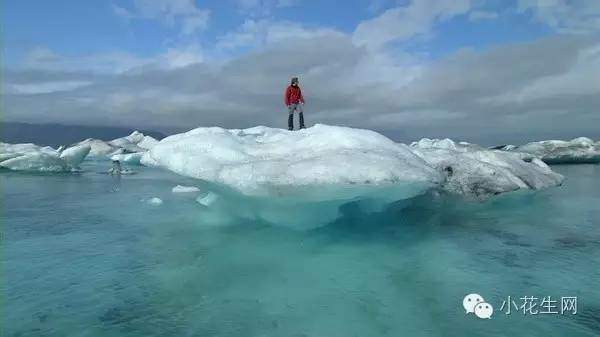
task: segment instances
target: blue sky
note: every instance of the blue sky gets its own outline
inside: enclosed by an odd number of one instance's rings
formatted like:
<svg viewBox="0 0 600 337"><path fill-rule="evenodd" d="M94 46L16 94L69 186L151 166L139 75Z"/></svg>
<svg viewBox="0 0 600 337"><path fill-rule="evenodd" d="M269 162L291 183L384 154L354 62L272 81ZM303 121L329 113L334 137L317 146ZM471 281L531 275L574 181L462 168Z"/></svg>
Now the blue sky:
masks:
<svg viewBox="0 0 600 337"><path fill-rule="evenodd" d="M553 135L549 124L534 122L541 117L557 119L576 114L582 122L565 121L565 136L590 132L589 123L599 121L590 111L596 106L594 71L583 71L600 64L594 48L598 47L600 27L600 2L592 0L403 0L346 1L272 0L177 0L49 1L15 0L2 2L5 116L6 120L98 124L124 124L167 129L209 124L230 127L280 124L280 93L291 75L299 75L309 100L307 115L316 122L406 131L402 137L426 136L472 138L483 137L486 132L477 131L492 120L499 126L498 139L522 138L531 133L541 136Z"/></svg>
<svg viewBox="0 0 600 337"><path fill-rule="evenodd" d="M21 0L4 2L3 19L4 23L7 65L18 65L20 60L33 49L43 47L62 54L74 56L106 52L125 51L144 57L148 57L159 54L167 48L194 43L210 47L214 45L218 38L242 25L245 21L267 19L302 23L307 26L333 28L350 34L360 22L374 17L397 5L407 5L409 1L368 1L362 0L346 1L342 7L339 1L330 0L297 2L288 6L264 5L265 9L244 7L243 1L228 0L195 1L197 7L210 12L206 28L184 36L178 23L168 24L156 18L127 18L118 14L119 8L135 14L137 4L133 1L47 1ZM552 30L542 23L532 20L531 12L518 13L515 1L495 1L480 7L480 13L494 13L499 16L494 19L473 19L466 13L440 23L426 40L405 41L403 46L437 57L465 47L482 48L504 43L519 41L527 41L552 34Z"/></svg>

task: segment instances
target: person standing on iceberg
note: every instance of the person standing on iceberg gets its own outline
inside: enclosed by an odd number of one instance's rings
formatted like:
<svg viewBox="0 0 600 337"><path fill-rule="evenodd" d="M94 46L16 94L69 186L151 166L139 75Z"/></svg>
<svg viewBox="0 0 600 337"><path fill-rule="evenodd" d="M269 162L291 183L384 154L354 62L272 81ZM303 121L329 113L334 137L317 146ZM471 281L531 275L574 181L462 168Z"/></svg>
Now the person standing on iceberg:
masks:
<svg viewBox="0 0 600 337"><path fill-rule="evenodd" d="M291 85L287 87L285 94L285 103L288 108L289 115L288 116L288 130L292 131L294 129L293 122L293 116L295 111L298 112L299 118L299 129L305 129L303 114L303 110L302 106L304 103L304 99L301 90L299 86L299 82L298 77L293 77L291 80Z"/></svg>

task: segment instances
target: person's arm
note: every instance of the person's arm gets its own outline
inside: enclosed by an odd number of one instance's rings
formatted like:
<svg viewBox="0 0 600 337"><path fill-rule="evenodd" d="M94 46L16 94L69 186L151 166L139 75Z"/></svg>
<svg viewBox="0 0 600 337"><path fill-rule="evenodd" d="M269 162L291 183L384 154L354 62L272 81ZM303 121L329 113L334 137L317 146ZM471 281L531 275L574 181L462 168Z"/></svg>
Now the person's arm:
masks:
<svg viewBox="0 0 600 337"><path fill-rule="evenodd" d="M290 87L288 87L285 92L285 94L284 101L286 106L289 106L290 104L290 94L291 92Z"/></svg>
<svg viewBox="0 0 600 337"><path fill-rule="evenodd" d="M299 90L299 96L300 96L299 98L301 103L304 104L305 102L303 97L302 92L300 88L298 88Z"/></svg>

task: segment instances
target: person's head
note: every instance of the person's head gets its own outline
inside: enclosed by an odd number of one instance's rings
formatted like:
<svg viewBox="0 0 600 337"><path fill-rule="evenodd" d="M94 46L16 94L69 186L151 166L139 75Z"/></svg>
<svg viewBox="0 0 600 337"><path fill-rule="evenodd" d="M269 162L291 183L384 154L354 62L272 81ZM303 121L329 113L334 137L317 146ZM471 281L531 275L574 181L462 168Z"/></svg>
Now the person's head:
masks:
<svg viewBox="0 0 600 337"><path fill-rule="evenodd" d="M291 85L297 86L299 84L299 80L298 77L293 77L291 80Z"/></svg>

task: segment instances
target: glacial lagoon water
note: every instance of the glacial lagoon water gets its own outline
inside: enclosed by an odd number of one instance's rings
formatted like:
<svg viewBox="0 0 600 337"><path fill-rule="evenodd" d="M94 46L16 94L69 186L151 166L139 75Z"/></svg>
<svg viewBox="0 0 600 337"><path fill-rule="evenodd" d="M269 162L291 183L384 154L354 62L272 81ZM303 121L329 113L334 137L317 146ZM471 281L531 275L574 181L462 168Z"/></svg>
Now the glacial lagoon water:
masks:
<svg viewBox="0 0 600 337"><path fill-rule="evenodd" d="M119 178L104 174L109 163L86 162L80 175L49 175L0 172L0 187L2 191L2 312L1 331L3 336L267 336L288 337L451 336L600 336L600 165L568 165L552 167L567 178L563 186L536 192L506 194L481 203L427 195L398 202L379 213L364 211L359 204L343 205L339 220L310 230L297 230L284 225L241 219L218 225L206 222L206 209L195 201L194 195L171 193L174 185L194 185L195 181L153 168L136 168L140 173ZM519 304L524 296L560 298L577 297L577 313L531 315L513 308L510 315L500 308L509 296ZM491 319L480 319L462 309L463 296L477 292L496 309ZM154 196L164 200L160 206L145 202Z"/></svg>

